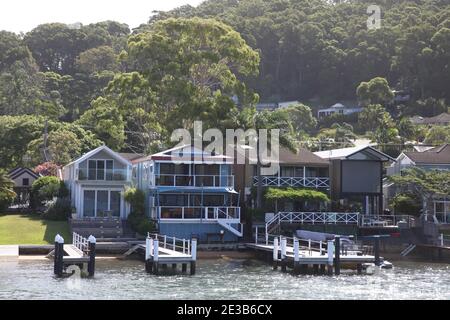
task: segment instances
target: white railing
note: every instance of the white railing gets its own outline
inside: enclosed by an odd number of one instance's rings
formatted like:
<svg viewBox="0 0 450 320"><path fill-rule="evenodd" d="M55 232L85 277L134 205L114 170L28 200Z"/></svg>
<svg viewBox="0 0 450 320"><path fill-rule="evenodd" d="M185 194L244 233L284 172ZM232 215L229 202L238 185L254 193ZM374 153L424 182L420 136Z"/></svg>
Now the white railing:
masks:
<svg viewBox="0 0 450 320"><path fill-rule="evenodd" d="M161 248L168 249L174 251L180 252L184 254L190 255L191 254L192 246L192 241L188 239L183 239L155 233L148 233L147 237L159 241L159 247Z"/></svg>
<svg viewBox="0 0 450 320"><path fill-rule="evenodd" d="M308 224L347 224L359 225L359 216L360 214L356 212L352 213L328 212L278 212L273 218L266 222L266 233L269 234L270 233L283 222L293 223Z"/></svg>
<svg viewBox="0 0 450 320"><path fill-rule="evenodd" d="M413 216L407 215L360 215L359 226L364 227L401 227L410 228L415 226L416 220Z"/></svg>
<svg viewBox="0 0 450 320"><path fill-rule="evenodd" d="M72 239L73 245L81 251L83 252L87 252L89 250L88 239L74 232L73 231Z"/></svg>
<svg viewBox="0 0 450 320"><path fill-rule="evenodd" d="M234 175L199 175L167 174L159 174L155 176L155 186L183 186L206 187L234 187Z"/></svg>
<svg viewBox="0 0 450 320"><path fill-rule="evenodd" d="M270 186L283 187L301 187L322 188L330 188L329 177L288 177L266 176L262 176L262 186L266 187ZM258 176L253 176L253 185L256 186L258 185Z"/></svg>
<svg viewBox="0 0 450 320"><path fill-rule="evenodd" d="M190 207L178 206L160 206L156 207L158 219L162 220L181 219L194 219L217 220L230 220L240 222L240 207L234 207L216 206L208 207L194 206Z"/></svg>

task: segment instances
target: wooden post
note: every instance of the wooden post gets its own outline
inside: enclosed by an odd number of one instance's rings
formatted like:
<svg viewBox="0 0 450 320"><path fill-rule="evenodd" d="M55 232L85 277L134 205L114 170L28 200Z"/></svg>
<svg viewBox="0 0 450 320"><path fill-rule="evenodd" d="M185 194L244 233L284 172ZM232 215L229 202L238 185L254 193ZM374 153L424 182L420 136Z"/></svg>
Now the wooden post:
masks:
<svg viewBox="0 0 450 320"><path fill-rule="evenodd" d="M299 242L297 238L294 238L294 274L298 274L299 272Z"/></svg>
<svg viewBox="0 0 450 320"><path fill-rule="evenodd" d="M313 274L315 275L319 274L319 266L318 264L314 264L313 267Z"/></svg>
<svg viewBox="0 0 450 320"><path fill-rule="evenodd" d="M188 264L184 263L182 265L182 272L185 273L187 272L187 265Z"/></svg>
<svg viewBox="0 0 450 320"><path fill-rule="evenodd" d="M278 261L278 252L279 248L278 247L278 239L276 236L274 239L273 256L273 269L275 270L277 269Z"/></svg>
<svg viewBox="0 0 450 320"><path fill-rule="evenodd" d="M283 272L286 272L286 263L287 265L286 256L286 252L287 240L286 238L282 238L281 241L281 268Z"/></svg>
<svg viewBox="0 0 450 320"><path fill-rule="evenodd" d="M335 236L335 254L334 263L335 275L340 275L340 249L341 251L340 242L340 236L336 235L338 236Z"/></svg>
<svg viewBox="0 0 450 320"><path fill-rule="evenodd" d="M374 236L374 249L375 261L375 265L377 266L381 265L380 256L380 237L381 236L378 235Z"/></svg>
<svg viewBox="0 0 450 320"><path fill-rule="evenodd" d="M255 229L255 244L258 244L258 226L256 226Z"/></svg>
<svg viewBox="0 0 450 320"><path fill-rule="evenodd" d="M153 270L154 274L158 274L159 270L159 241L156 237L153 242Z"/></svg>
<svg viewBox="0 0 450 320"><path fill-rule="evenodd" d="M192 238L191 249L191 253L192 259L190 267L190 274L193 275L195 274L196 270L197 249L197 240L195 237L193 240Z"/></svg>
<svg viewBox="0 0 450 320"><path fill-rule="evenodd" d="M334 246L333 241L328 241L327 249L328 257L327 261L328 263L328 275L332 275L333 273L333 264Z"/></svg>
<svg viewBox="0 0 450 320"><path fill-rule="evenodd" d="M64 246L64 241L63 237L58 234L55 237L55 245L54 266L54 274L58 276L58 277L62 277L63 271L63 266Z"/></svg>
<svg viewBox="0 0 450 320"><path fill-rule="evenodd" d="M325 264L321 264L320 267L320 271L319 269L320 274L323 274L321 275L325 274Z"/></svg>
<svg viewBox="0 0 450 320"><path fill-rule="evenodd" d="M95 272L95 268L96 248L96 239L94 236L90 235L88 239L89 255L88 269L88 273L89 277L93 277Z"/></svg>
<svg viewBox="0 0 450 320"><path fill-rule="evenodd" d="M362 274L362 264L357 264L357 274L360 275Z"/></svg>
<svg viewBox="0 0 450 320"><path fill-rule="evenodd" d="M145 261L145 269L147 273L151 273L152 271L152 261L153 243L153 239L149 237L147 237L146 242Z"/></svg>

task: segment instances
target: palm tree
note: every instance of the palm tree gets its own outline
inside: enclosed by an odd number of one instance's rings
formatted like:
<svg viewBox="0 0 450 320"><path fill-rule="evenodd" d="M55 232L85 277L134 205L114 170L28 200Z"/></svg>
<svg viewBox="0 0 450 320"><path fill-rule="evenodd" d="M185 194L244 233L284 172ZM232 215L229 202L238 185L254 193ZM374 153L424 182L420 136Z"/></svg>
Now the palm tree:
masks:
<svg viewBox="0 0 450 320"><path fill-rule="evenodd" d="M268 129L268 148L271 148L270 142L271 140L271 129L280 129L279 138L279 146L287 148L293 152L297 151L292 124L289 117L289 113L284 109L278 109L274 111L267 111L257 112L255 107L244 108L240 114L238 122L241 127L246 130L251 129L255 129L258 133L260 129ZM256 140L257 152L257 198L256 200L257 208L261 208L262 204L262 189L261 166L262 167L259 142L259 135L252 137Z"/></svg>

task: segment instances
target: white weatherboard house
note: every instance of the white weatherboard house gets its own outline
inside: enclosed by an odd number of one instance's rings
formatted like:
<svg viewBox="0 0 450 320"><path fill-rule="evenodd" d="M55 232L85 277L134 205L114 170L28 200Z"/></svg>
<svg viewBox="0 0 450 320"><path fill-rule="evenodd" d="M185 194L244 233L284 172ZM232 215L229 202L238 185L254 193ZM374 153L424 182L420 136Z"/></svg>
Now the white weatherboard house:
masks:
<svg viewBox="0 0 450 320"><path fill-rule="evenodd" d="M101 146L85 154L67 165L63 169L63 178L70 191L72 205L76 210L77 218L81 219L86 218L109 217L114 217L122 219L126 219L129 213L129 206L124 200L124 194L125 188L131 184L131 163L119 154L113 151L106 146Z"/></svg>

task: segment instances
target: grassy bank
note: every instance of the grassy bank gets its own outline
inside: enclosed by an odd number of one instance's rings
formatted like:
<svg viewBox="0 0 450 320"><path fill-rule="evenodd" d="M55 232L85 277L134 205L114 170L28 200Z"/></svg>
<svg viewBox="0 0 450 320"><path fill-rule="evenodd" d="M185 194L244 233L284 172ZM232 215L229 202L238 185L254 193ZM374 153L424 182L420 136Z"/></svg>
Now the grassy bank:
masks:
<svg viewBox="0 0 450 320"><path fill-rule="evenodd" d="M0 245L21 244L53 244L55 235L58 233L62 235L66 243L71 243L71 237L69 231L69 227L67 221L55 221L43 220L36 216L28 215L0 215Z"/></svg>

